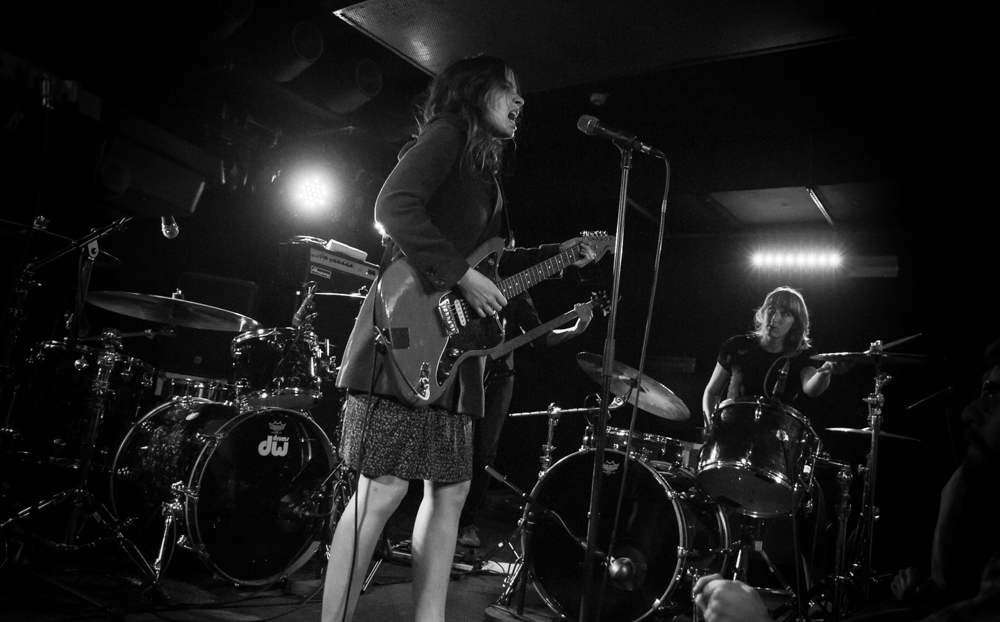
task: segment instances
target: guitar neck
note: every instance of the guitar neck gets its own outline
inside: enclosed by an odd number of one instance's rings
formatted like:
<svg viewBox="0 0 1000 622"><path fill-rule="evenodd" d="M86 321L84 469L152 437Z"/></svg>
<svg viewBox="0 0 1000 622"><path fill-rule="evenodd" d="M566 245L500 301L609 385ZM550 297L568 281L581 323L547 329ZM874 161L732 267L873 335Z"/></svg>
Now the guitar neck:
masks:
<svg viewBox="0 0 1000 622"><path fill-rule="evenodd" d="M572 265L584 244L578 244L546 260L512 276L502 280L498 283L498 287L505 298L510 298L523 292L533 286Z"/></svg>
<svg viewBox="0 0 1000 622"><path fill-rule="evenodd" d="M488 356L491 360L495 360L526 344L544 334L580 316L578 311L575 307L574 309L559 316L510 340L504 342L491 350Z"/></svg>

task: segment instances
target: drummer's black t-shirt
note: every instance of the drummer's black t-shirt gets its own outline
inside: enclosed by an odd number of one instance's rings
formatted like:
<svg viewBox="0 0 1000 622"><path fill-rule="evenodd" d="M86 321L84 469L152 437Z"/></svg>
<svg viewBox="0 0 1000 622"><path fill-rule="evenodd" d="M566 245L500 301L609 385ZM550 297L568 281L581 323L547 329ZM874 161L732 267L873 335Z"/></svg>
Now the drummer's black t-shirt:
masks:
<svg viewBox="0 0 1000 622"><path fill-rule="evenodd" d="M816 362L810 358L817 351L811 347L805 350L789 354L775 353L768 352L761 347L756 335L743 335L733 336L723 344L717 361L730 375L729 385L724 394L724 399L764 396L777 397L785 404L798 409L805 397L802 392L801 373L805 367L816 367ZM783 395L779 396L772 395L786 356L790 361L788 374Z"/></svg>

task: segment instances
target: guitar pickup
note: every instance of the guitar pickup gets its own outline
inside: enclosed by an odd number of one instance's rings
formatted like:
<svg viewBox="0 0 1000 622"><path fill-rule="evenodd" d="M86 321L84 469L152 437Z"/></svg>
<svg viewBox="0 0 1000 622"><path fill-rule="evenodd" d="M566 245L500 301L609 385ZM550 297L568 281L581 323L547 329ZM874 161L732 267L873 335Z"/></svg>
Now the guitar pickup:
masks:
<svg viewBox="0 0 1000 622"><path fill-rule="evenodd" d="M443 296L439 301L437 306L438 310L438 314L442 322L443 327L447 336L458 334L460 325L464 326L467 322L464 311L461 307L461 299L453 301L449 296Z"/></svg>

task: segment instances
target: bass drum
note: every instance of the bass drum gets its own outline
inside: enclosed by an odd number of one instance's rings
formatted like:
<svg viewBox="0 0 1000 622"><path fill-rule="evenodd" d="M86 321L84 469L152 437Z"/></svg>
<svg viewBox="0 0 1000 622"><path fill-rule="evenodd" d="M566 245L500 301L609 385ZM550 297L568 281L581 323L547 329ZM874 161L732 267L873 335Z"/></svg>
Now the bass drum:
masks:
<svg viewBox="0 0 1000 622"><path fill-rule="evenodd" d="M239 585L266 585L292 573L310 558L318 547L330 508L323 489L335 465L334 451L326 434L307 414L275 408L241 412L236 406L187 397L173 400L151 410L128 432L114 460L111 487L113 512L143 552L155 558L164 534L164 504L174 503L183 546L196 552L206 565L224 579Z"/></svg>
<svg viewBox="0 0 1000 622"><path fill-rule="evenodd" d="M624 489L617 539L609 557L616 559L627 558L635 569L630 578L608 579L597 617L606 622L638 621L658 613L691 612L691 585L689 570L702 574L726 571L730 542L728 525L723 510L697 489L692 472L680 469L658 471L642 461L629 457L627 483L624 474L626 459L624 452L605 450L599 510L600 520L596 545L598 551L608 551L619 494ZM522 541L536 591L553 610L574 620L578 617L585 580L582 575L588 526L587 522L595 449L586 449L558 460L541 478L530 495L549 513L536 510L533 526ZM599 558L594 563L594 588L599 589L606 566ZM527 523L530 503L524 516Z"/></svg>

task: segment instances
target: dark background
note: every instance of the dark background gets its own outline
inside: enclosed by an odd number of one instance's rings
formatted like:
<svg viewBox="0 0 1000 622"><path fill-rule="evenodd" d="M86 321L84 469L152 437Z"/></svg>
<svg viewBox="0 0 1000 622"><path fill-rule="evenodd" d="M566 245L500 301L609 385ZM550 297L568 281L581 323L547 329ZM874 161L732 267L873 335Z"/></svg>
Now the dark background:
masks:
<svg viewBox="0 0 1000 622"><path fill-rule="evenodd" d="M26 225L38 213L50 218L49 230L72 239L127 215L135 218L99 245L122 265L95 269L89 289L170 295L187 272L257 285L253 308L228 307L272 327L287 326L297 300L295 290L274 281L281 243L296 235L332 238L365 251L374 263L382 250L372 222L373 199L412 128L411 103L436 67L459 55L484 51L506 57L522 75L526 107L505 181L511 225L521 246L565 240L583 231L617 231L621 154L611 143L576 131L577 118L588 113L665 151L671 168L668 185L662 161L636 154L629 171L615 359L637 369L646 344L645 374L673 390L695 416L673 422L639 411L637 430L696 441L701 395L724 339L752 328L752 311L776 285L800 288L811 310L812 335L819 352L854 352L920 334L892 350L930 357L926 364L892 366L885 394L884 429L920 440L883 442L879 481L882 545L895 556L886 566L926 563L938 492L964 450L959 411L978 392L982 347L1000 335L993 317L994 209L982 199L977 152L959 140L980 130L974 111L975 90L951 71L956 48L920 33L948 26L877 3L810 40L810 22L785 21L748 3L685 23L680 17L663 28L678 44L665 52L653 43L672 38L647 27L614 41L592 21L616 24L623 15L598 2L511 13L489 4L488 17L497 37L483 37L482 24L460 11L451 18L470 21L462 37L425 34L429 57L425 66L333 14L343 3L258 1L249 17L225 38L213 33L205 4L181 4L153 15L119 3L69 9L42 3L7 3L0 47L6 54L0 93L3 131L2 210L6 300L27 259L45 257L63 247L52 237L37 233L29 247ZM519 351L513 412L582 407L601 387L575 364L576 352L604 352L607 318L597 318L585 334L557 348ZM40 268L24 306L27 319L12 343L9 315L4 332L16 368L36 343L65 337L65 314L71 309L78 257L73 252ZM841 377L805 413L833 458L856 465L864 460L865 438L827 432L824 428L866 426L866 396L874 390L873 368L861 365ZM768 273L749 267L748 254L766 243L837 245L850 258L893 256L898 264L896 276L872 277L792 272ZM184 169L181 179L206 182L193 210L182 183L174 186L177 202L157 203L141 195L142 160L117 155L134 170L129 184L115 186L114 145L130 140ZM321 58L289 81L269 77L266 49L271 25L293 18L315 23L325 43ZM497 468L525 489L535 484L547 418L536 416L508 420ZM291 209L286 184L300 158L325 161L344 188L330 213L313 217ZM382 89L366 103L344 113L323 105L322 87L337 90L319 75L361 58L374 59L381 71ZM613 280L610 254L594 270L539 285L531 292L544 320L588 299L595 282L610 291ZM357 301L329 296L320 301L320 333L339 354L355 316ZM44 110L38 71L78 85L103 105L97 118L70 100ZM833 218L833 226L811 207L766 204L753 211L753 192L817 187ZM578 450L586 424L583 415L567 414L556 428L557 459ZM87 306L91 334L107 326L126 331L151 328L151 323ZM124 352L161 368L165 357L162 340L127 339ZM385 12L382 25L405 36L421 14L418 6L409 14ZM232 334L197 332L188 338L209 345L224 363ZM724 22L756 45L735 49L713 27ZM314 414L327 429L336 429L336 392ZM157 216L175 213L182 233L173 241L162 237ZM546 27L546 38L518 38L519 26ZM610 426L628 429L630 410L612 414ZM909 406L949 386L953 391L909 410ZM788 44L766 38L785 32L803 35ZM661 202L667 189L665 235L659 236ZM590 18L568 29L577 12ZM163 163L147 169L163 180ZM363 282L347 281L343 291L355 291ZM566 45L565 63L551 49ZM705 53L698 37L717 46Z"/></svg>

